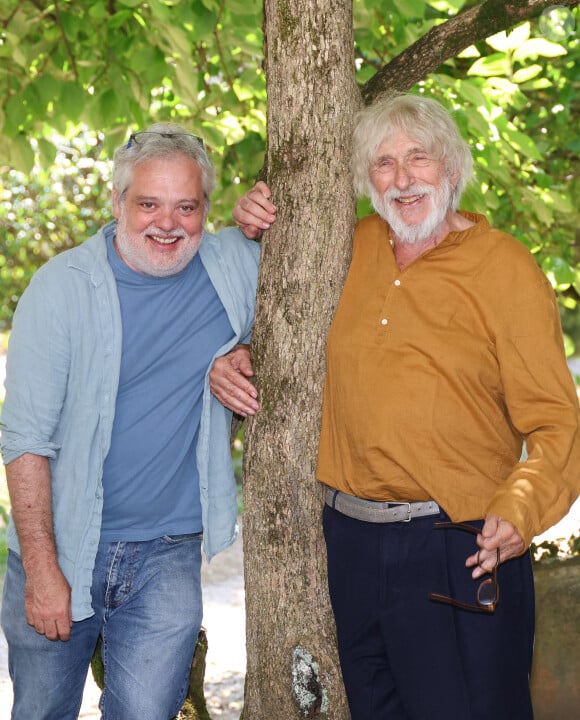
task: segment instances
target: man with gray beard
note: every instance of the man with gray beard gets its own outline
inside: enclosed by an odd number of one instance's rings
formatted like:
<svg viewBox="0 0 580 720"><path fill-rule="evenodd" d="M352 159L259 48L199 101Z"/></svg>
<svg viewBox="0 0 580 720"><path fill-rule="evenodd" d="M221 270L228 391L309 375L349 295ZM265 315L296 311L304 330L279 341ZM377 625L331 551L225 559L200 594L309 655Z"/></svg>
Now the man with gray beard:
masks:
<svg viewBox="0 0 580 720"><path fill-rule="evenodd" d="M36 273L16 309L8 352L5 402L2 415L2 447L12 507L8 536L10 549L2 608L2 624L8 643L10 672L14 689L13 720L73 720L78 717L86 675L100 635L105 676L100 708L105 720L168 720L179 712L188 687L189 672L202 618L200 577L202 540L208 559L230 545L237 535L236 489L230 453L231 413L210 394L207 370L216 356L225 354L240 373L252 374L241 345L248 342L253 319L259 247L232 228L212 236L204 230L215 176L201 139L174 124L161 123L135 133L115 152L113 174L114 220L80 246L55 257Z"/></svg>
<svg viewBox="0 0 580 720"><path fill-rule="evenodd" d="M580 490L580 419L575 387L565 359L557 304L552 288L523 244L492 227L482 215L457 210L460 197L472 173L472 155L449 116L434 99L403 94L380 102L358 114L354 134L354 179L357 192L371 196L376 213L362 220L355 230L351 266L329 334L317 476L325 491L324 528L328 554L328 576L343 675L353 720L532 720L529 682L534 634L534 592L529 546L532 538L554 524L567 512ZM238 203L233 215L249 236L256 236L276 219L269 189L260 183ZM230 407L249 408L251 386L221 360L211 372L214 391Z"/></svg>

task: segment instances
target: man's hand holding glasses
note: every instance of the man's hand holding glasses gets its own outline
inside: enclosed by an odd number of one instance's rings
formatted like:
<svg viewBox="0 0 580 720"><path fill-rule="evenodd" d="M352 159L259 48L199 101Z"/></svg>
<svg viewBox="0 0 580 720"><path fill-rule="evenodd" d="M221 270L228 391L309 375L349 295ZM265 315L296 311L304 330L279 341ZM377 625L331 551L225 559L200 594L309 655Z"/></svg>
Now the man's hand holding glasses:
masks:
<svg viewBox="0 0 580 720"><path fill-rule="evenodd" d="M481 530L466 523L438 522L434 524L435 529L457 530L471 533L477 537L479 548L476 553L468 557L466 561L466 567L473 567L472 577L476 580L485 577L477 588L475 602L464 602L443 594L433 592L428 595L431 600L451 605L468 611L477 612L493 613L499 601L499 587L497 579L497 569L500 563L510 558L521 554L526 548L522 537L512 524L495 515L491 515L486 518L485 524Z"/></svg>
<svg viewBox="0 0 580 720"><path fill-rule="evenodd" d="M496 515L488 515L480 532L478 541L479 551L466 559L466 567L473 567L472 578L477 579L490 572L494 563L496 550L499 549L500 555L500 563L523 554L526 548L523 538L516 528L508 521Z"/></svg>

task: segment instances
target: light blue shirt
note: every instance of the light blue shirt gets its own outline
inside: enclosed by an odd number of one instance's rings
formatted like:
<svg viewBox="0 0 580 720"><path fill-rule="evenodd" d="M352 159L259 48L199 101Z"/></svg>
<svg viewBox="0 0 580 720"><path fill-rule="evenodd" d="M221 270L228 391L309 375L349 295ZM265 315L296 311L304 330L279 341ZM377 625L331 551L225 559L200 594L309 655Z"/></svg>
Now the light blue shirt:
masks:
<svg viewBox="0 0 580 720"><path fill-rule="evenodd" d="M122 336L121 317L114 275L107 260L105 232L112 232L112 222L83 244L54 258L35 274L15 312L7 359L6 394L2 415L1 451L6 465L27 452L49 458L52 483L53 518L59 563L72 588L72 612L75 622L93 615L90 592L94 562L99 541L103 500L102 467L110 446L121 360ZM205 553L208 559L234 542L237 532L236 490L230 452L231 413L211 395L206 373L197 453ZM215 235L205 233L198 254L225 309L233 331L233 337L215 353L215 358L229 351L237 342L248 342L254 315L259 253L259 245L244 238L238 230L228 228ZM8 546L19 553L17 534L11 521L8 531Z"/></svg>

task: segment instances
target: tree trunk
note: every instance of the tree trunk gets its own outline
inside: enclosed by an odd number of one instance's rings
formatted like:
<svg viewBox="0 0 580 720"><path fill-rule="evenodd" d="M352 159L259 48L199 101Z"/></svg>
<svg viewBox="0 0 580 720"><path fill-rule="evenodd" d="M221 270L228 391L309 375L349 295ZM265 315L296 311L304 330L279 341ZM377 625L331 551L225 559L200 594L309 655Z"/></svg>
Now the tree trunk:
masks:
<svg viewBox="0 0 580 720"><path fill-rule="evenodd" d="M327 589L325 548L321 529L322 493L314 477L320 417L326 334L346 273L355 218L355 206L349 169L352 117L361 100L354 78L353 55L352 2L345 0L265 0L266 71L269 99L267 178L279 211L277 223L264 237L252 353L262 409L245 431L244 542L248 660L243 720L271 720L275 718L349 718L343 691Z"/></svg>

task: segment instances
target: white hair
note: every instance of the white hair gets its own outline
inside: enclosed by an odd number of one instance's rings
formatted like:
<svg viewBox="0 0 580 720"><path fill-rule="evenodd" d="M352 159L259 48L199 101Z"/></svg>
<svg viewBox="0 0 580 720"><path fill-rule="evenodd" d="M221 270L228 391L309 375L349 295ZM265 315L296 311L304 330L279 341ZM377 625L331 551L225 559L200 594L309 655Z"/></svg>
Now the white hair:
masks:
<svg viewBox="0 0 580 720"><path fill-rule="evenodd" d="M454 184L451 200L451 209L456 211L461 196L473 173L473 160L468 144L461 136L456 125L447 112L438 102L430 98L408 94L399 94L380 101L360 111L357 115L355 121L353 151L353 162L354 183L357 194L371 196L370 170L375 161L378 149L385 140L399 133L403 133L418 141L430 155L444 161L448 177L458 179Z"/></svg>

